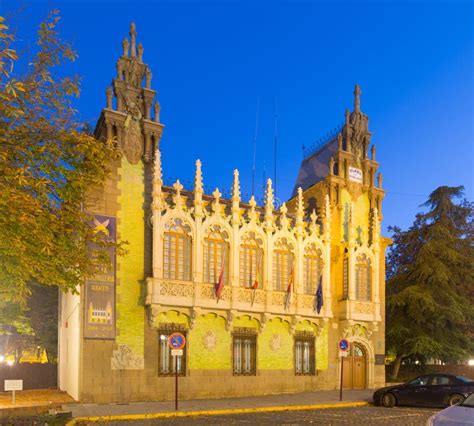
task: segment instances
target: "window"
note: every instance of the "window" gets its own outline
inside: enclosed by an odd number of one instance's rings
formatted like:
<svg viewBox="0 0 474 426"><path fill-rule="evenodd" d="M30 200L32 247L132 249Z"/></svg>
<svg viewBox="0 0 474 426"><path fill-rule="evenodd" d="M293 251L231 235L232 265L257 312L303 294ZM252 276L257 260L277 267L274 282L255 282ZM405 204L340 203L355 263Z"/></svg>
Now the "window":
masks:
<svg viewBox="0 0 474 426"><path fill-rule="evenodd" d="M303 265L303 272L304 290L306 294L315 294L316 291L319 284L320 275L322 272L322 263L321 250L317 249L313 243L305 249Z"/></svg>
<svg viewBox="0 0 474 426"><path fill-rule="evenodd" d="M172 222L167 224L165 228L164 239L163 266L164 274L164 278L175 280L191 281L191 270L192 248L191 228L179 219L176 219Z"/></svg>
<svg viewBox="0 0 474 426"><path fill-rule="evenodd" d="M421 376L423 377L419 377L409 382L408 384L414 386L425 386L428 384L429 376Z"/></svg>
<svg viewBox="0 0 474 426"><path fill-rule="evenodd" d="M237 328L233 334L233 375L256 375L256 330L249 328Z"/></svg>
<svg viewBox="0 0 474 426"><path fill-rule="evenodd" d="M343 300L347 300L348 299L349 291L349 256L348 251L349 250L345 249L343 261L343 297L342 295Z"/></svg>
<svg viewBox="0 0 474 426"><path fill-rule="evenodd" d="M178 375L185 376L186 374L186 345L183 349L183 356L171 356L171 350L168 343L168 339L171 334L175 332L179 332L186 336L186 333L183 327L178 324L162 324L158 330L159 358L158 374L162 376L173 375L176 373L176 368L178 371Z"/></svg>
<svg viewBox="0 0 474 426"><path fill-rule="evenodd" d="M279 291L286 291L292 275L294 273L293 268L293 259L292 248L284 239L278 243L274 246L276 247L273 253L273 289Z"/></svg>
<svg viewBox="0 0 474 426"><path fill-rule="evenodd" d="M431 383L431 385L445 385L454 384L452 379L448 376L438 375L440 376L433 376Z"/></svg>
<svg viewBox="0 0 474 426"><path fill-rule="evenodd" d="M356 285L356 299L364 301L372 301L371 288L371 269L370 260L366 255L362 255L357 258L355 275Z"/></svg>
<svg viewBox="0 0 474 426"><path fill-rule="evenodd" d="M294 343L295 345L295 375L315 375L315 338L313 334L308 332L297 332Z"/></svg>
<svg viewBox="0 0 474 426"><path fill-rule="evenodd" d="M263 284L263 248L262 250L263 243L261 239L257 238L254 233L250 233L245 235L240 246L239 259L240 271L240 286L249 288L250 287L257 286L254 288L262 288Z"/></svg>
<svg viewBox="0 0 474 426"><path fill-rule="evenodd" d="M215 225L204 240L204 282L211 283L217 283L222 269L224 267L224 284L228 284L229 270L229 245L227 241L228 237L227 232L221 232L220 226Z"/></svg>

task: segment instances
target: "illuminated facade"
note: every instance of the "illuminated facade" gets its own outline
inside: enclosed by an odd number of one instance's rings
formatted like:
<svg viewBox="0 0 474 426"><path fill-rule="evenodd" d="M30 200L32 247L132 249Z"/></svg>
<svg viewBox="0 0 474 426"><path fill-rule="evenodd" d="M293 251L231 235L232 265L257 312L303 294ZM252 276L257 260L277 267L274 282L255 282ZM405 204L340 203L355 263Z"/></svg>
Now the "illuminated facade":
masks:
<svg viewBox="0 0 474 426"><path fill-rule="evenodd" d="M115 138L124 155L111 165L112 175L103 187L91 190L86 207L89 212L102 218L97 222L107 228L115 224L117 238L128 241L127 254L116 259L113 308L107 315L115 320L115 328L87 330L87 309L91 305L87 294L64 296L61 301L60 354L60 387L84 402L135 401L173 399L173 373L177 367L181 376L180 393L183 398L238 396L338 388L340 369L337 342L344 337L351 342L350 355L344 359L344 384L351 388L371 388L385 384L384 355L385 277L384 254L389 241L380 234L381 208L383 195L381 174L376 180L377 165L366 115L360 111L360 89L356 86L353 112L346 112L345 122L338 134L308 154L302 163L292 198L276 210L271 179L267 183L264 206L258 206L254 198L242 201L238 170L234 171L231 199L223 199L218 188L211 194L204 194L201 162L196 160L194 187L185 189L179 181L170 186L163 184L160 142L163 127L159 117L160 107L151 88L151 71L142 61L143 48L136 44L135 29L132 25L130 41L125 39L112 88L107 90L107 104L95 129L98 138ZM167 336L176 331L186 334L187 344L182 358L177 365L167 345ZM104 306L111 279L93 287L104 288L100 306Z"/></svg>

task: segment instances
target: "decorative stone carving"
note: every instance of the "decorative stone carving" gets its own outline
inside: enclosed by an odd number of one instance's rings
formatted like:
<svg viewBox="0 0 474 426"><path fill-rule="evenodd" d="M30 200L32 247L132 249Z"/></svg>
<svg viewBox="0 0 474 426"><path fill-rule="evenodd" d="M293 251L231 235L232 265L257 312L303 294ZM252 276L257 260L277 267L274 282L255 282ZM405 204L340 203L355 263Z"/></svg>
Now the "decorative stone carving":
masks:
<svg viewBox="0 0 474 426"><path fill-rule="evenodd" d="M140 370L144 368L144 359L141 357L135 354L129 346L125 344L120 344L117 350L113 350L112 354L111 363L111 370Z"/></svg>
<svg viewBox="0 0 474 426"><path fill-rule="evenodd" d="M160 295L164 296L185 297L193 297L193 283L167 282L162 282L160 286Z"/></svg>
<svg viewBox="0 0 474 426"><path fill-rule="evenodd" d="M273 334L269 341L269 345L270 349L274 352L278 352L281 348L282 343L281 338L281 336L277 334Z"/></svg>
<svg viewBox="0 0 474 426"><path fill-rule="evenodd" d="M143 154L143 140L141 124L142 116L140 108L131 94L127 94L124 99L126 104L125 107L127 115L124 124L124 135L125 139L122 143L123 151L128 161L132 164L137 164Z"/></svg>
<svg viewBox="0 0 474 426"><path fill-rule="evenodd" d="M235 311L231 310L229 311L227 311L227 317L225 325L226 330L229 331L232 329L233 321L235 317Z"/></svg>
<svg viewBox="0 0 474 426"><path fill-rule="evenodd" d="M214 351L217 345L217 338L214 332L210 330L208 330L204 335L202 338L202 342L204 347L210 352Z"/></svg>
<svg viewBox="0 0 474 426"><path fill-rule="evenodd" d="M354 306L354 310L356 313L371 314L373 313L373 304L371 303L356 302Z"/></svg>

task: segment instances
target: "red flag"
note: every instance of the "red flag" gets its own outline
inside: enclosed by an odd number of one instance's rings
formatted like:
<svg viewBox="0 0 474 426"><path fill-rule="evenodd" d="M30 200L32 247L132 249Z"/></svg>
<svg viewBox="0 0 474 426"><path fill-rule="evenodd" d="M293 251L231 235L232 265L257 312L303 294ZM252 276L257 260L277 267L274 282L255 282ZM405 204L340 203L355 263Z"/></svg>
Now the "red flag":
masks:
<svg viewBox="0 0 474 426"><path fill-rule="evenodd" d="M259 284L259 274L260 264L261 256L259 256L257 262L257 266L255 280L252 285L252 289L256 290L258 288Z"/></svg>
<svg viewBox="0 0 474 426"><path fill-rule="evenodd" d="M285 310L288 309L288 308L291 303L292 290L293 282L293 276L294 262L292 262L292 264L289 279L287 288L287 292L285 306Z"/></svg>
<svg viewBox="0 0 474 426"><path fill-rule="evenodd" d="M225 255L225 249L223 250L222 259L221 271L220 273L218 282L214 284L215 290L215 294L217 301L219 301L224 285L224 275Z"/></svg>

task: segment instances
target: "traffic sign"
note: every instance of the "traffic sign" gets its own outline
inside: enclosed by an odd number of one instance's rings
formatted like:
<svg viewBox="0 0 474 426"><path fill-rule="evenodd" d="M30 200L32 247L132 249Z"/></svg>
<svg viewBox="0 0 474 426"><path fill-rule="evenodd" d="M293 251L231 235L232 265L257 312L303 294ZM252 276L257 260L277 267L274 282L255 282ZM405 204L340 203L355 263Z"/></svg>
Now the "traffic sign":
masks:
<svg viewBox="0 0 474 426"><path fill-rule="evenodd" d="M348 351L349 347L349 343L347 339L341 339L338 344L339 349L344 352Z"/></svg>
<svg viewBox="0 0 474 426"><path fill-rule="evenodd" d="M171 355L174 356L182 356L183 354L183 349L171 349Z"/></svg>
<svg viewBox="0 0 474 426"><path fill-rule="evenodd" d="M171 349L181 349L185 346L186 342L186 338L185 337L182 333L177 332L171 334L168 339L168 342Z"/></svg>
<svg viewBox="0 0 474 426"><path fill-rule="evenodd" d="M347 351L344 351L340 350L339 352L339 356L342 357L347 357L348 355Z"/></svg>

